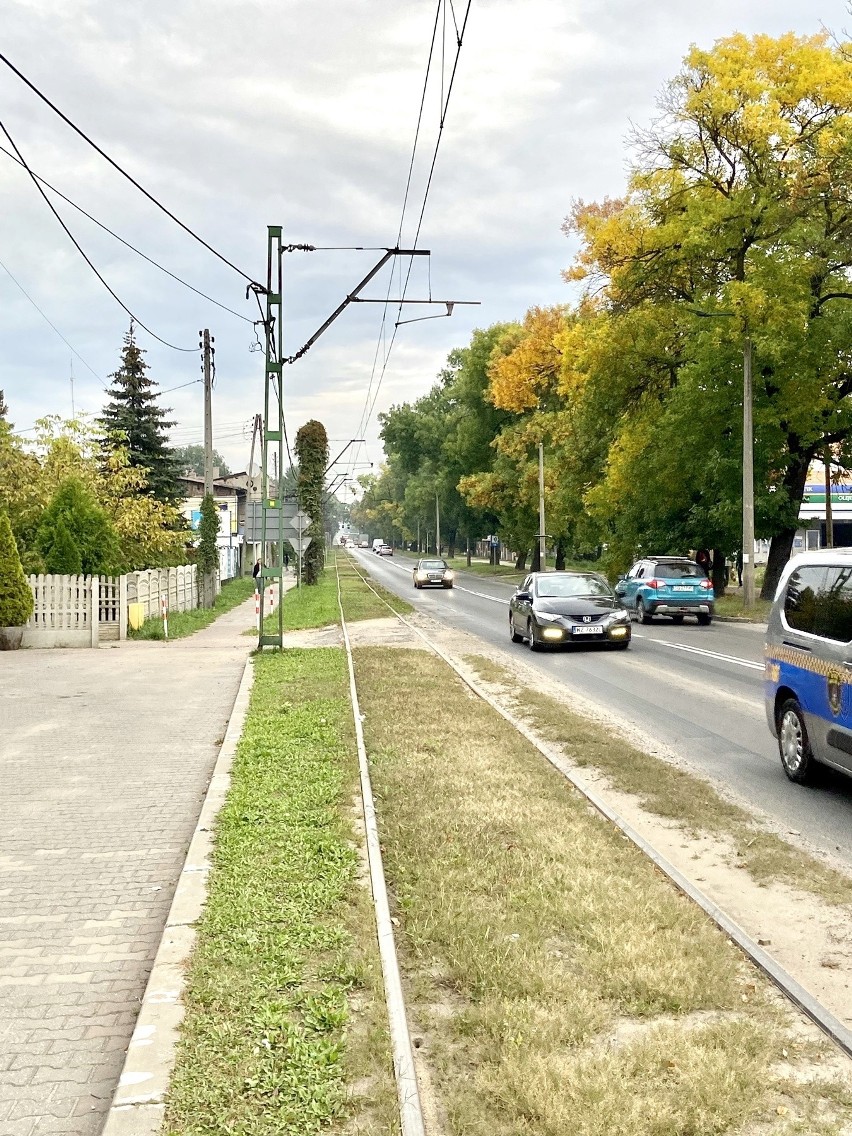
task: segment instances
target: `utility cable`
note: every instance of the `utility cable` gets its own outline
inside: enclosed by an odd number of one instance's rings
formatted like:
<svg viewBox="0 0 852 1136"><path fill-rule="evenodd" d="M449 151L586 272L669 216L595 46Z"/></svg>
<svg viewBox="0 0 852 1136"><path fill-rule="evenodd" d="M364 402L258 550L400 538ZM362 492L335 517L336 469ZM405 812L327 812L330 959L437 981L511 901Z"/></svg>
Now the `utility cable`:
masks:
<svg viewBox="0 0 852 1136"><path fill-rule="evenodd" d="M28 171L35 178L64 201L115 239L174 280L209 302L250 324L254 321L204 293L154 260L92 215L60 191L44 178L33 171ZM4 147L0 145L0 151L25 169L22 162L13 154Z"/></svg>
<svg viewBox="0 0 852 1136"><path fill-rule="evenodd" d="M30 176L37 190L64 231L93 272L119 305L131 318L136 323L150 334L156 340L166 346L177 351L189 353L194 353L196 348L181 348L163 339L138 318L120 298L108 283L85 252L66 224L33 174L20 151L2 121L0 121L0 129L5 135L26 171Z"/></svg>
<svg viewBox="0 0 852 1136"><path fill-rule="evenodd" d="M254 282L254 278L239 268L196 233L183 222L137 181L112 158L63 112L1 52L0 60L73 130L103 158L158 208L195 240L244 279Z"/></svg>
<svg viewBox="0 0 852 1136"><path fill-rule="evenodd" d="M72 352L101 384L104 389L108 389L103 380L58 329L15 277L6 265L0 259L0 265L13 282L29 302Z"/></svg>

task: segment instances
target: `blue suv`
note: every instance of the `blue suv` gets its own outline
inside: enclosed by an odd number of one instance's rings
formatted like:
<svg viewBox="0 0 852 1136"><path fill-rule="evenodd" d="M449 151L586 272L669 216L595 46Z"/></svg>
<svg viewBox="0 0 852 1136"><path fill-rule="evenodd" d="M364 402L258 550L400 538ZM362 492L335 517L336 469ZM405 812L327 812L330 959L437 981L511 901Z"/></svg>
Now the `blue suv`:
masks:
<svg viewBox="0 0 852 1136"><path fill-rule="evenodd" d="M715 599L712 582L696 562L680 557L649 557L636 562L626 576L621 577L615 587L615 591L627 610L634 614L638 621L645 624L650 623L655 615L666 615L675 623L682 623L685 615L695 615L699 624L710 625L713 613Z"/></svg>

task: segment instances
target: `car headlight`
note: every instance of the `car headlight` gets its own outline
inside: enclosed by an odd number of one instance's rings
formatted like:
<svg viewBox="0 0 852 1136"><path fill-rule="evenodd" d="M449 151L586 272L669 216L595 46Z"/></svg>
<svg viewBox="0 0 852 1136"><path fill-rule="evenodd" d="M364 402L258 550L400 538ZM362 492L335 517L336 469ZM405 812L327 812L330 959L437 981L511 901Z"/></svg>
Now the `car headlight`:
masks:
<svg viewBox="0 0 852 1136"><path fill-rule="evenodd" d="M450 581L454 579L454 574L452 570L445 570L443 576L444 580Z"/></svg>
<svg viewBox="0 0 852 1136"><path fill-rule="evenodd" d="M605 625L610 626L614 624L630 623L630 616L627 610L623 609L617 609L608 615L605 619Z"/></svg>
<svg viewBox="0 0 852 1136"><path fill-rule="evenodd" d="M419 581L423 581L427 580L427 573L418 570L415 574L415 578Z"/></svg>
<svg viewBox="0 0 852 1136"><path fill-rule="evenodd" d="M552 623L560 621L562 617L559 614L546 612L535 612L535 617L538 621Z"/></svg>

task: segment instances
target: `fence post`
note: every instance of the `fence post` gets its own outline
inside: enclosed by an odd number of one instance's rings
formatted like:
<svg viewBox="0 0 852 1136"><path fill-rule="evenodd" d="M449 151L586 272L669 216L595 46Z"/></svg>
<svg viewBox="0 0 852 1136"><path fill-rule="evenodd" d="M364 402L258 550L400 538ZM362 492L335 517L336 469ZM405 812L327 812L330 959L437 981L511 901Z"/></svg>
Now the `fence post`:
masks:
<svg viewBox="0 0 852 1136"><path fill-rule="evenodd" d="M96 649L99 645L99 577L92 575L89 579L88 591L91 634L91 647Z"/></svg>
<svg viewBox="0 0 852 1136"><path fill-rule="evenodd" d="M128 579L126 575L119 576L119 640L123 642L127 637L128 597Z"/></svg>

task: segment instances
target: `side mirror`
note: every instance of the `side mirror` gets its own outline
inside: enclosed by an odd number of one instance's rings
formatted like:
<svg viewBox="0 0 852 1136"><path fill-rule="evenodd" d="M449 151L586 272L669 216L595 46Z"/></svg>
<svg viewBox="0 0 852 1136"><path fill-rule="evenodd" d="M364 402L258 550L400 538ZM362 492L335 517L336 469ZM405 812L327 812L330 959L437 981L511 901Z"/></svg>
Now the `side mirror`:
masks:
<svg viewBox="0 0 852 1136"><path fill-rule="evenodd" d="M517 592L515 596L515 600L522 602L532 602L532 594L528 591L522 591Z"/></svg>

